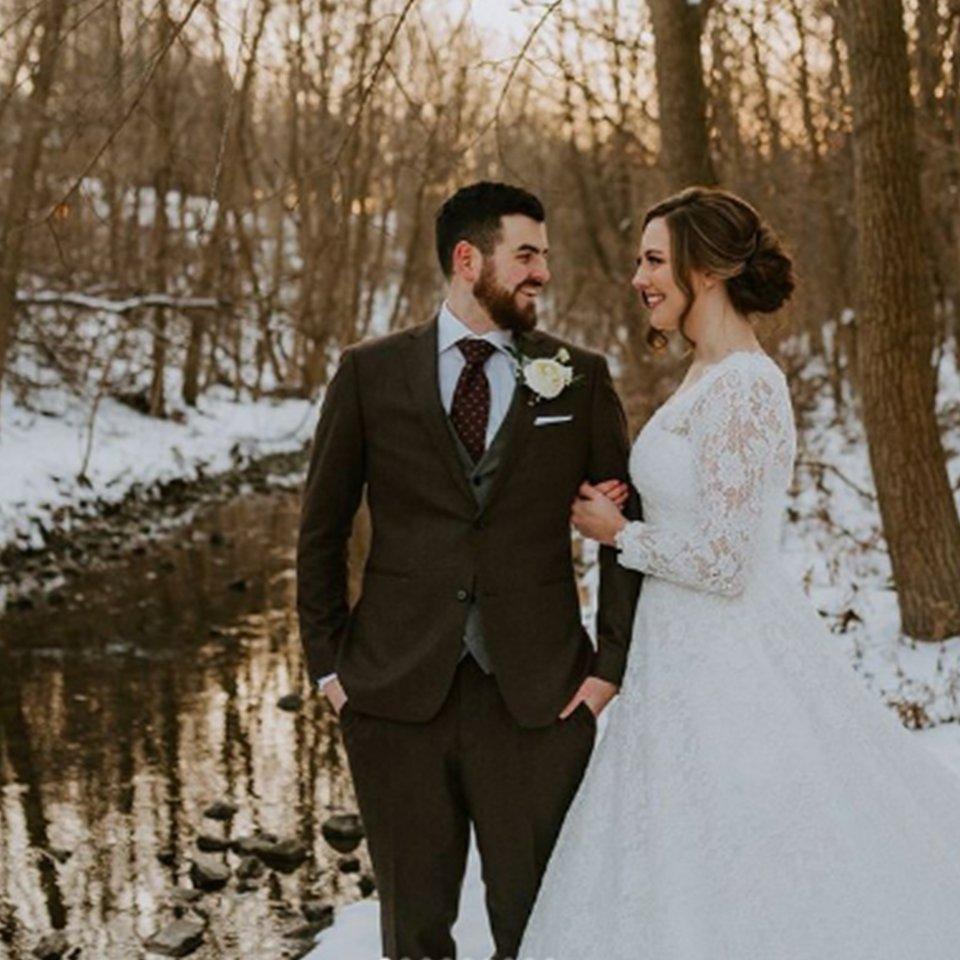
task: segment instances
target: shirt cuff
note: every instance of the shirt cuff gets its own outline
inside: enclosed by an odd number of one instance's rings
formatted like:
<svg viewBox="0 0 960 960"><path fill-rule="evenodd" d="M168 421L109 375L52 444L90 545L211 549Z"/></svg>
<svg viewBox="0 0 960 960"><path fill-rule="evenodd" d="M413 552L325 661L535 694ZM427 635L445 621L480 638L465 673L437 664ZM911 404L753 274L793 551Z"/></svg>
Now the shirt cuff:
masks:
<svg viewBox="0 0 960 960"><path fill-rule="evenodd" d="M317 688L322 691L323 687L329 680L337 678L338 674L334 672L325 675L319 678L316 682Z"/></svg>

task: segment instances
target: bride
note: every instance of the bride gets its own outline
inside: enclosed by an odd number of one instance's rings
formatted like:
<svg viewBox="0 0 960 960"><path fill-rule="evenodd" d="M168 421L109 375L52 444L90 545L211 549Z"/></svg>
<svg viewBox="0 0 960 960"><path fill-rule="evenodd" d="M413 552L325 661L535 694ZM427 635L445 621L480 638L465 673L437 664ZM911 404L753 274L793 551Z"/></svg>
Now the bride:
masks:
<svg viewBox="0 0 960 960"><path fill-rule="evenodd" d="M677 329L692 345L694 359L685 381L644 427L631 453L631 475L644 503L645 520L629 523L601 492L585 484L571 518L584 535L619 548L619 563L645 573L623 688L555 847L518 956L538 960L942 960L960 956L960 778L942 766L867 692L832 647L827 631L778 558L780 525L795 449L793 417L785 377L757 343L750 317L778 309L793 289L791 263L774 234L747 202L725 191L692 187L647 213L634 285L650 312L654 337Z"/></svg>

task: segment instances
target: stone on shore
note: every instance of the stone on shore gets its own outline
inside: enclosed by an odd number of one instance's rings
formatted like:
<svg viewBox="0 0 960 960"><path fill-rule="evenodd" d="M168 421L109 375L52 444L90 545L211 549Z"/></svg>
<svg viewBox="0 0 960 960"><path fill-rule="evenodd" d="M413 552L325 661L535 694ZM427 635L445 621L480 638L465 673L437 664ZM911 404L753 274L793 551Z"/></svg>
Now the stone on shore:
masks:
<svg viewBox="0 0 960 960"><path fill-rule="evenodd" d="M278 837L274 834L265 831L261 831L252 835L239 837L232 841L231 847L235 853L242 856L246 856L250 855L257 856L259 851L275 844L278 842Z"/></svg>
<svg viewBox="0 0 960 960"><path fill-rule="evenodd" d="M297 868L307 859L308 853L306 848L300 841L293 839L287 839L262 848L256 854L267 866L282 872L289 872Z"/></svg>
<svg viewBox="0 0 960 960"><path fill-rule="evenodd" d="M225 886L231 875L230 868L213 858L200 854L193 858L190 871L191 880L198 889L207 890L218 890Z"/></svg>
<svg viewBox="0 0 960 960"><path fill-rule="evenodd" d="M203 941L204 925L197 920L179 919L172 922L152 936L145 944L145 949L150 952L172 957L183 957L200 947Z"/></svg>
<svg viewBox="0 0 960 960"><path fill-rule="evenodd" d="M307 848L297 839L279 840L275 835L264 832L250 836L238 838L232 842L231 847L240 856L255 856L268 866L283 872L289 872L299 867L308 856Z"/></svg>
<svg viewBox="0 0 960 960"><path fill-rule="evenodd" d="M203 891L193 888L175 887L170 890L168 897L169 903L176 909L182 909L194 904L203 897Z"/></svg>
<svg viewBox="0 0 960 960"><path fill-rule="evenodd" d="M326 841L338 852L344 854L352 853L359 845L365 835L361 819L357 814L348 813L346 814L337 814L330 817L322 824L321 831Z"/></svg>
<svg viewBox="0 0 960 960"><path fill-rule="evenodd" d="M230 848L230 841L210 834L200 834L197 838L197 845L200 850L206 852L222 852Z"/></svg>
<svg viewBox="0 0 960 960"><path fill-rule="evenodd" d="M165 847L157 851L156 857L159 863L165 866L172 866L176 861L177 857L176 850L170 847Z"/></svg>
<svg viewBox="0 0 960 960"><path fill-rule="evenodd" d="M319 900L308 900L303 902L301 909L305 918L312 923L318 923L322 924L326 927L332 925L334 917L334 908L332 905Z"/></svg>
<svg viewBox="0 0 960 960"><path fill-rule="evenodd" d="M40 960L60 960L70 948L69 942L63 932L56 931L44 936L33 950L33 955Z"/></svg>
<svg viewBox="0 0 960 960"><path fill-rule="evenodd" d="M265 868L263 863L255 856L249 855L243 857L236 870L236 876L242 880L248 880L257 878L263 875Z"/></svg>
<svg viewBox="0 0 960 960"><path fill-rule="evenodd" d="M218 800L209 806L203 813L204 817L220 821L227 821L233 818L238 811L238 807L228 801Z"/></svg>

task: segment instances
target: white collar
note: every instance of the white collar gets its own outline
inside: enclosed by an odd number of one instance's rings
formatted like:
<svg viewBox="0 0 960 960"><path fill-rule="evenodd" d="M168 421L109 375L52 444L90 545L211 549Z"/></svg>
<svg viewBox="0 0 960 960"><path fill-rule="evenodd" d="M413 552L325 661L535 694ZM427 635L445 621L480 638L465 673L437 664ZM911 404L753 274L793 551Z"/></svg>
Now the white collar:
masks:
<svg viewBox="0 0 960 960"><path fill-rule="evenodd" d="M476 334L453 313L448 304L445 300L439 313L438 324L438 353L442 353L464 338L483 339L509 355L508 347L512 346L513 342L512 332L498 328L482 335Z"/></svg>

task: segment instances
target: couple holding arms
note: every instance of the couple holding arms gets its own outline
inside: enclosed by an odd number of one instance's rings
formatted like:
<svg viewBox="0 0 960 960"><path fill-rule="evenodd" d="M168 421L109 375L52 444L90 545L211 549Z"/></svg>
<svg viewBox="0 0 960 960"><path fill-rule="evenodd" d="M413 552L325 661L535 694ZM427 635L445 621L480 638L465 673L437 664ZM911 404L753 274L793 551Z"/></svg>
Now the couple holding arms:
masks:
<svg viewBox="0 0 960 960"><path fill-rule="evenodd" d="M437 254L447 282L447 298L433 320L347 349L326 391L308 470L298 548L298 611L308 671L337 712L378 884L383 956L395 960L441 960L457 956L452 937L472 827L476 833L496 960L939 960L960 944L960 779L942 767L866 692L831 647L829 634L779 559L780 528L795 450L793 416L785 377L756 341L757 316L777 311L793 290L792 262L751 204L726 191L695 186L646 212L633 286L649 311L652 340L677 331L693 348L687 377L631 444L604 357L537 330L537 299L550 278L545 208L535 196L515 186L483 182L461 189L443 204L436 221ZM601 546L595 647L583 628L571 550L570 524ZM351 610L347 598L347 546L355 514L365 493L373 529L360 600ZM617 698L595 751L596 718Z"/></svg>

